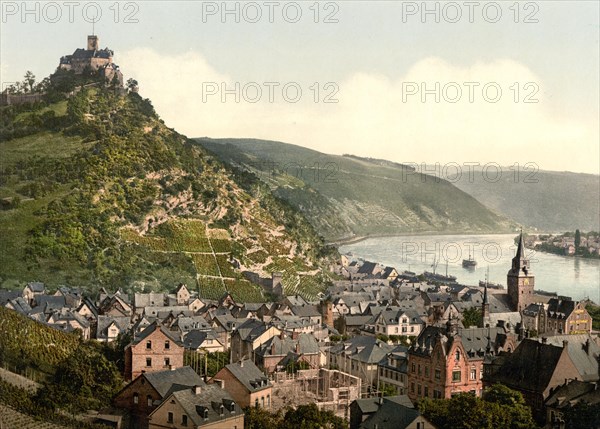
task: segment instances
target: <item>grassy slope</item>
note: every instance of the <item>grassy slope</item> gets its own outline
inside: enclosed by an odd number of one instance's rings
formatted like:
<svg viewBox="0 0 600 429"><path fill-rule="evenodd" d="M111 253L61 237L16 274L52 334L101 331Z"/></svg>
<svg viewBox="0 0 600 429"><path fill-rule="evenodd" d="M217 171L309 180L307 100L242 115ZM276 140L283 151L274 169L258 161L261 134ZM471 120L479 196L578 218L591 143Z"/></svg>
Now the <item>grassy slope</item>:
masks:
<svg viewBox="0 0 600 429"><path fill-rule="evenodd" d="M269 276L274 269L283 269L291 291L308 282L301 280L298 272L312 271L312 281L298 291L311 297L323 287L316 262L321 244L307 222L273 198L269 191L256 186L244 190L221 164L196 145L190 145L186 138L167 128L153 113L147 105L134 99L117 99L95 91L78 100L81 119L75 125L67 115L66 102L61 102L44 108L41 112L51 110L64 119L65 126L58 130L45 129L28 136L0 142L0 198L20 196L21 202L16 208L0 211L0 280L4 288L33 280L41 280L52 286L66 284L96 288L134 287L138 289L171 289L180 282L197 286L204 296L215 299L227 289L239 300L265 300L259 287L244 280L239 269L235 269L230 261L233 256L242 267ZM205 235L202 247L191 248L182 243L194 234ZM44 191L33 196L24 189L31 185L49 185ZM194 253L208 253L196 259L208 258L210 265L198 266ZM169 232L176 219L180 219L183 233ZM15 125L35 114L21 113L14 120Z"/></svg>
<svg viewBox="0 0 600 429"><path fill-rule="evenodd" d="M256 173L261 179L272 186L276 195L281 196L303 212L319 232L330 240L353 236L392 233L419 232L500 232L510 230L510 222L489 210L474 198L445 181L435 182L431 177L418 174L399 165L349 157L330 155L293 145L276 142L246 139L195 139L225 161L243 165Z"/></svg>

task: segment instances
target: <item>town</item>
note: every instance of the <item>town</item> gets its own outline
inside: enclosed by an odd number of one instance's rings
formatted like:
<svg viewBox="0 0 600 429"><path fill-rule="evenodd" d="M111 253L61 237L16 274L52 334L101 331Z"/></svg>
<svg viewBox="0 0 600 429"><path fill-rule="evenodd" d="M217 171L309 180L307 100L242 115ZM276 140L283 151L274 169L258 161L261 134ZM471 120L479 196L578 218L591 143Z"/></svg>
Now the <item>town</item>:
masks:
<svg viewBox="0 0 600 429"><path fill-rule="evenodd" d="M160 152L170 144L192 158L191 144L165 127L148 100L140 98L137 80L129 79L126 84L109 48L100 49L98 35L87 37L87 46L61 57L56 73L34 89L34 79L5 88L0 103L7 108L45 102L49 94L58 98L67 114L42 113L54 131L85 134L87 146L101 140L112 144L99 162L117 159L125 147L137 156L136 169L120 173L125 179L117 186L103 188L114 170L103 164L102 188L84 194L70 207L82 218L100 220L89 228L100 249L72 251L71 245L86 241L80 224L63 226L58 202L33 214L55 211L47 229L27 229L27 270L56 256L53 272L87 264L108 277L121 260L142 266L142 254L161 269L191 260L193 282L163 282L156 288L107 286L87 289L74 283L58 286L40 277L0 290L0 429L17 429L18 414L35 416L33 427L56 429L61 421L72 427L132 429L187 428L243 429L261 428L442 429L453 427L544 428L598 427L600 416L600 307L589 299L577 300L551 292L553 285L538 284L525 249L549 243L570 256L581 250L597 256L600 249L597 235L527 236L521 230L504 285L480 281L478 286L462 285L456 277L386 265L339 252L310 235L312 231L285 236L300 217L285 218L287 207L276 206L273 199L260 200L256 207L275 206L274 212L252 210L253 198L229 176L204 152L199 156L206 164L175 164L176 154ZM78 190L62 165L62 175L42 190L28 183L1 200L2 210L8 213L39 201L39 194L64 189ZM34 111L25 127L10 129L10 140L48 130ZM219 188L193 188L199 180L183 167L216 176ZM129 259L110 258L116 243L137 254ZM220 192L223 187L240 200L240 210ZM283 270L302 272L291 285ZM268 269L276 258L286 259L279 269ZM473 268L476 263L470 254L462 267ZM254 222L262 227L275 218L270 229L249 228ZM461 427L464 418L485 423ZM139 167L150 158L155 172ZM132 133L136 144L120 144ZM120 112L132 122L116 123ZM103 241L113 231L116 242ZM169 188L172 194L161 194L157 189ZM106 224L119 223L117 233ZM289 247L273 245L273 237ZM304 279L312 289L298 287ZM27 202L16 194L27 191ZM157 145L143 147L146 138ZM94 146L94 156L106 147ZM85 197L93 202L83 210ZM170 223L179 217L189 223ZM191 216L208 207L201 217ZM323 270L328 275L309 277ZM95 212L97 202L107 203ZM61 85L69 89L56 95ZM162 225L162 235L152 233ZM5 177L17 174L9 168Z"/></svg>
<svg viewBox="0 0 600 429"><path fill-rule="evenodd" d="M125 385L113 399L114 407L97 418L116 427L201 427L244 428L244 409L255 406L272 412L311 403L348 421L351 428L436 428L414 405L423 398L448 399L460 393L471 393L478 397L497 382L521 393L537 421L551 427L560 427L563 409L579 402L600 403L599 372L600 345L584 302L575 302L568 298L537 295L522 238L507 274L507 293L498 289L452 285L434 285L376 263L354 261L344 255L334 269L346 278L333 283L318 301L308 301L300 296L280 296L276 303L238 303L227 293L217 301L202 299L182 283L171 293L135 293L132 297L120 290L111 292L103 290L95 301L78 288L63 287L51 292L41 282L31 282L21 291L0 291L0 305L58 330L77 333L82 339L108 343L131 339L123 350ZM207 358L220 354L223 358L212 376L206 375ZM402 416L401 421L388 421L390 415Z"/></svg>

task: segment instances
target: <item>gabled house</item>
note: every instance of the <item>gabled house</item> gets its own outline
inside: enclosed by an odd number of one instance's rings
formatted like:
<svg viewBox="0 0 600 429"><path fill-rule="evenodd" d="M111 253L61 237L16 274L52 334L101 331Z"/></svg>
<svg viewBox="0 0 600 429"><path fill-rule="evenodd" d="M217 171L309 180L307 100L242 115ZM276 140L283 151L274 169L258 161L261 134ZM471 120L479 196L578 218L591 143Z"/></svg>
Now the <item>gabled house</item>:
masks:
<svg viewBox="0 0 600 429"><path fill-rule="evenodd" d="M297 368L302 361L306 367L313 369L319 368L321 361L321 354L319 346L314 336L307 334L299 334L297 338L291 338L282 331L279 335L273 336L259 345L255 350L253 355L257 364L269 373L280 371L284 371L289 368L293 367Z"/></svg>
<svg viewBox="0 0 600 429"><path fill-rule="evenodd" d="M244 429L244 414L238 405L228 393L215 384L203 386L196 386L192 388L173 392L150 414L149 429L176 428Z"/></svg>
<svg viewBox="0 0 600 429"><path fill-rule="evenodd" d="M129 317L117 317L100 315L98 318L95 336L96 340L102 342L111 342L116 340L120 334L124 334L128 332L130 325L130 321Z"/></svg>
<svg viewBox="0 0 600 429"><path fill-rule="evenodd" d="M44 283L38 282L29 282L24 288L22 293L22 297L32 306L34 302L34 299L36 296L45 294L45 287Z"/></svg>
<svg viewBox="0 0 600 429"><path fill-rule="evenodd" d="M503 351L510 352L516 348L516 338L502 327L488 328L475 328L459 329L457 319L450 319L445 327L427 326L408 351L408 395L414 402L420 398L427 397L436 399L449 398L454 394L471 392L478 396L482 396L483 386L483 366L485 358Z"/></svg>
<svg viewBox="0 0 600 429"><path fill-rule="evenodd" d="M255 319L246 319L243 323L239 325L231 335L231 361L237 361L246 358L253 359L255 353L258 348L272 338L281 334L282 330Z"/></svg>
<svg viewBox="0 0 600 429"><path fill-rule="evenodd" d="M125 350L125 379L130 380L136 377L144 371L149 372L180 368L183 366L184 347L179 338L175 337L169 330L156 322L154 322L132 340Z"/></svg>
<svg viewBox="0 0 600 429"><path fill-rule="evenodd" d="M216 335L213 331L206 331L192 330L185 335L183 342L185 349L198 352L207 352L211 353L216 352L225 352L225 347L218 339Z"/></svg>
<svg viewBox="0 0 600 429"><path fill-rule="evenodd" d="M350 407L351 411L350 429L437 429L425 417L424 418L405 395L380 398L359 399L353 402Z"/></svg>
<svg viewBox="0 0 600 429"><path fill-rule="evenodd" d="M113 400L113 404L115 407L129 410L133 418L134 427L148 428L148 417L150 414L166 396L175 391L184 389L188 389L194 386L204 386L205 384L201 377L189 366L186 366L178 369L145 373L139 375L118 393Z"/></svg>
<svg viewBox="0 0 600 429"><path fill-rule="evenodd" d="M524 339L511 355L501 355L486 362L484 373L484 386L491 386L496 383L500 383L514 390L521 392L527 404L532 407L534 416L539 420L545 419L544 402L549 396L552 389L558 386L568 379L574 379L582 377L577 367L569 355L567 343L561 347L537 341L533 339Z"/></svg>
<svg viewBox="0 0 600 429"><path fill-rule="evenodd" d="M268 378L251 360L244 359L227 365L218 372L211 380L210 382L219 383L223 389L227 391L239 405L243 408L250 406L259 406L263 408L270 409L271 405L272 385Z"/></svg>

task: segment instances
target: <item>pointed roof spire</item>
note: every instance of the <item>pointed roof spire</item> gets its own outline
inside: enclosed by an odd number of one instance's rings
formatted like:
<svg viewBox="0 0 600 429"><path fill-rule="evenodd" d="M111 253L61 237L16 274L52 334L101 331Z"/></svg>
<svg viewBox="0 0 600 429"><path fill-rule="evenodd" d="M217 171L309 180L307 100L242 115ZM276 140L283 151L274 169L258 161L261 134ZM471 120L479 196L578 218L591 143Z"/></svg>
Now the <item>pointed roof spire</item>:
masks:
<svg viewBox="0 0 600 429"><path fill-rule="evenodd" d="M484 305L489 304L488 296L488 292L487 281L484 286L483 301L483 303Z"/></svg>
<svg viewBox="0 0 600 429"><path fill-rule="evenodd" d="M518 246L517 251L515 257L516 259L520 259L524 257L523 246L523 232L521 228Z"/></svg>

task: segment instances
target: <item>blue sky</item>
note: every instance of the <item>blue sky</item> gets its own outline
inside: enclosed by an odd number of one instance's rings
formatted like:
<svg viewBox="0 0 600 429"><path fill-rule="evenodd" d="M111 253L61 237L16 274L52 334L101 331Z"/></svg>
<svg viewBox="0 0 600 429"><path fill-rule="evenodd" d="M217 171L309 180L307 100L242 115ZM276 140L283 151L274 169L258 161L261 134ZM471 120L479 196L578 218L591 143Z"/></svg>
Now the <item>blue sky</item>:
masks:
<svg viewBox="0 0 600 429"><path fill-rule="evenodd" d="M269 2L227 2L227 8L240 11L237 21L234 13L222 16L224 2L119 2L98 2L102 15L94 25L102 46L110 46L125 75L139 80L142 94L151 99L166 122L188 136L251 137L280 140L332 153L350 153L416 163L477 162L507 164L534 162L544 169L599 173L599 9L596 1L476 2L471 19L467 2L426 2L426 8L440 12L423 15L423 2L304 2L273 2L273 22L269 22ZM2 83L20 80L26 70L31 70L40 78L53 72L60 56L84 46L97 7L87 2L77 2L71 23L65 2L27 3L30 14L23 15L21 2L2 2L0 57ZM297 102L286 100L281 90L287 83L303 92ZM265 82L273 82L273 102L267 99ZM230 89L241 98L238 103L232 93L223 99L222 89ZM263 14L257 23L250 22L258 9ZM324 103L327 93L338 103ZM423 89L434 90L423 100ZM468 98L469 87L474 90L472 103ZM494 98L497 87L503 92L499 99ZM329 13L335 22L323 22ZM298 9L303 15L293 24ZM486 83L492 92L481 92Z"/></svg>

